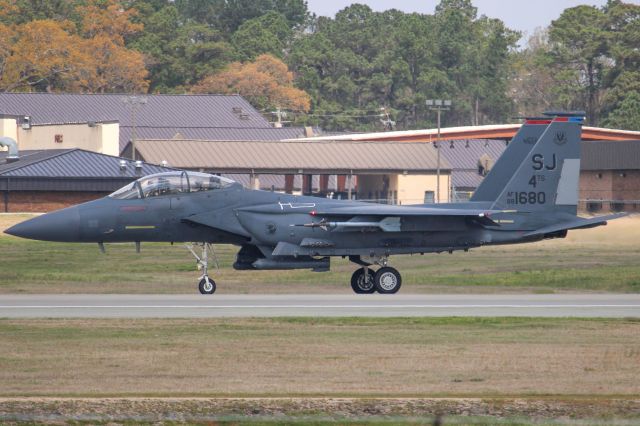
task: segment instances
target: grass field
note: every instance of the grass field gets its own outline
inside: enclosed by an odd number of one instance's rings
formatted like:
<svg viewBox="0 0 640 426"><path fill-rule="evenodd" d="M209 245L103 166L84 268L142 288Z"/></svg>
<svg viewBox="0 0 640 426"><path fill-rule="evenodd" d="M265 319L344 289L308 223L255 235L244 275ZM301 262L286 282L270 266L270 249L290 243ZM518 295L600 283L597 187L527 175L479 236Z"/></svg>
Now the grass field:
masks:
<svg viewBox="0 0 640 426"><path fill-rule="evenodd" d="M157 320L0 320L0 423L19 424L211 424L347 424L362 425L431 424L439 412L445 425L634 425L640 420L640 320L498 318L291 319Z"/></svg>
<svg viewBox="0 0 640 426"><path fill-rule="evenodd" d="M0 320L0 395L107 396L357 396L405 397L438 396L473 397L529 396L640 397L640 321L634 320L424 318L398 319L271 319L175 320Z"/></svg>
<svg viewBox="0 0 640 426"><path fill-rule="evenodd" d="M517 246L485 247L467 253L439 254L420 256L395 256L391 263L403 273L403 292L536 292L540 293L570 291L640 292L640 218L624 218L612 222L606 227L571 232L567 238ZM95 244L68 244L31 241L0 234L0 293L193 293L198 274L191 256L183 247L166 244L143 244L141 254L136 253L133 244L107 244L107 254L102 255ZM356 265L342 259L332 259L332 271L327 273L312 273L308 271L236 271L230 268L238 248L231 246L216 246L221 269L213 272L220 293L322 293L351 292L347 283ZM0 215L0 230L31 216L29 215Z"/></svg>

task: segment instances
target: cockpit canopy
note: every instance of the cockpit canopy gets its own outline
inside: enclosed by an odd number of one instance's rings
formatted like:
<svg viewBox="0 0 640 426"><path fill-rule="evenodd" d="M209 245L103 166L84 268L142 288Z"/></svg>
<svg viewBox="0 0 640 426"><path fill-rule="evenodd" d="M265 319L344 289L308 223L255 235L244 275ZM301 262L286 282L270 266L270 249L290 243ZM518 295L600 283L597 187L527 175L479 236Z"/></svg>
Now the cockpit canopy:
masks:
<svg viewBox="0 0 640 426"><path fill-rule="evenodd" d="M115 199L136 199L179 194L205 191L209 191L226 188L236 183L234 181L226 178L205 173L180 171L175 171L156 174L145 176L108 195Z"/></svg>

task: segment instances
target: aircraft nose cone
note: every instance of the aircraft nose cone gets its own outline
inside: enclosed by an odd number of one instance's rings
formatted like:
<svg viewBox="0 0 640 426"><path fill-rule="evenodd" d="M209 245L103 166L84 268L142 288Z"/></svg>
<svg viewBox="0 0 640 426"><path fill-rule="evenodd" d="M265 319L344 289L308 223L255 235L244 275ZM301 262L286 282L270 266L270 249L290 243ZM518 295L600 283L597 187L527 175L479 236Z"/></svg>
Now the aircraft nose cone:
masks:
<svg viewBox="0 0 640 426"><path fill-rule="evenodd" d="M5 233L19 237L37 240L68 242L77 241L80 235L79 228L80 221L79 210L74 207L69 208L45 214L17 224L4 231Z"/></svg>

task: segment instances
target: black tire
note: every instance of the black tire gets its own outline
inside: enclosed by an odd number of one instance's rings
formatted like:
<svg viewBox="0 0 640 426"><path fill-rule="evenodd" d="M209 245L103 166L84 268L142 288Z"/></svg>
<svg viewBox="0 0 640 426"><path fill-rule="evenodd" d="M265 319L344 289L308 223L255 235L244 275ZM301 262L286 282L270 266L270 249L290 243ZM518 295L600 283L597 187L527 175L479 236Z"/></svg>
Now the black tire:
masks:
<svg viewBox="0 0 640 426"><path fill-rule="evenodd" d="M198 287L201 294L211 294L215 293L216 289L216 285L214 280L206 276L200 280ZM207 285L207 280L208 278L209 285Z"/></svg>
<svg viewBox="0 0 640 426"><path fill-rule="evenodd" d="M378 270L375 275L375 287L378 292L382 294L392 294L398 292L401 286L402 281L400 273L395 269L391 267L383 267Z"/></svg>
<svg viewBox="0 0 640 426"><path fill-rule="evenodd" d="M369 277L368 283L364 283L364 267L356 270L353 274L351 278L351 286L354 292L358 294L368 294L376 292L375 281L375 273L369 268L367 268Z"/></svg>

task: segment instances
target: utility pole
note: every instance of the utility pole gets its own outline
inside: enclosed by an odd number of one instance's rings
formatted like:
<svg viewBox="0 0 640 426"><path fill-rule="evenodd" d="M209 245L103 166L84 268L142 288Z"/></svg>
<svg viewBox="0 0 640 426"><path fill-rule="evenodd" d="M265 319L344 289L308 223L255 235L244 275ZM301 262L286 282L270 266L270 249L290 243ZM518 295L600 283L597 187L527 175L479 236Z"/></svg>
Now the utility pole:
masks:
<svg viewBox="0 0 640 426"><path fill-rule="evenodd" d="M380 120L384 127L384 131L393 131L394 127L395 127L396 123L395 121L391 120L389 111L388 111L386 107L382 107L379 109L383 112L380 115L381 119Z"/></svg>
<svg viewBox="0 0 640 426"><path fill-rule="evenodd" d="M136 138L137 112L139 108L147 104L148 100L146 96L130 95L122 99L122 102L126 104L130 108L131 112L132 122L132 136L131 140L132 144L132 160L136 161Z"/></svg>
<svg viewBox="0 0 640 426"><path fill-rule="evenodd" d="M426 104L430 110L435 110L437 114L437 137L436 141L434 145L437 150L437 172L436 191L435 202L438 203L440 202L440 169L441 164L440 155L441 145L440 147L441 127L441 112L444 111L449 110L452 104L452 100L431 99L427 99Z"/></svg>

